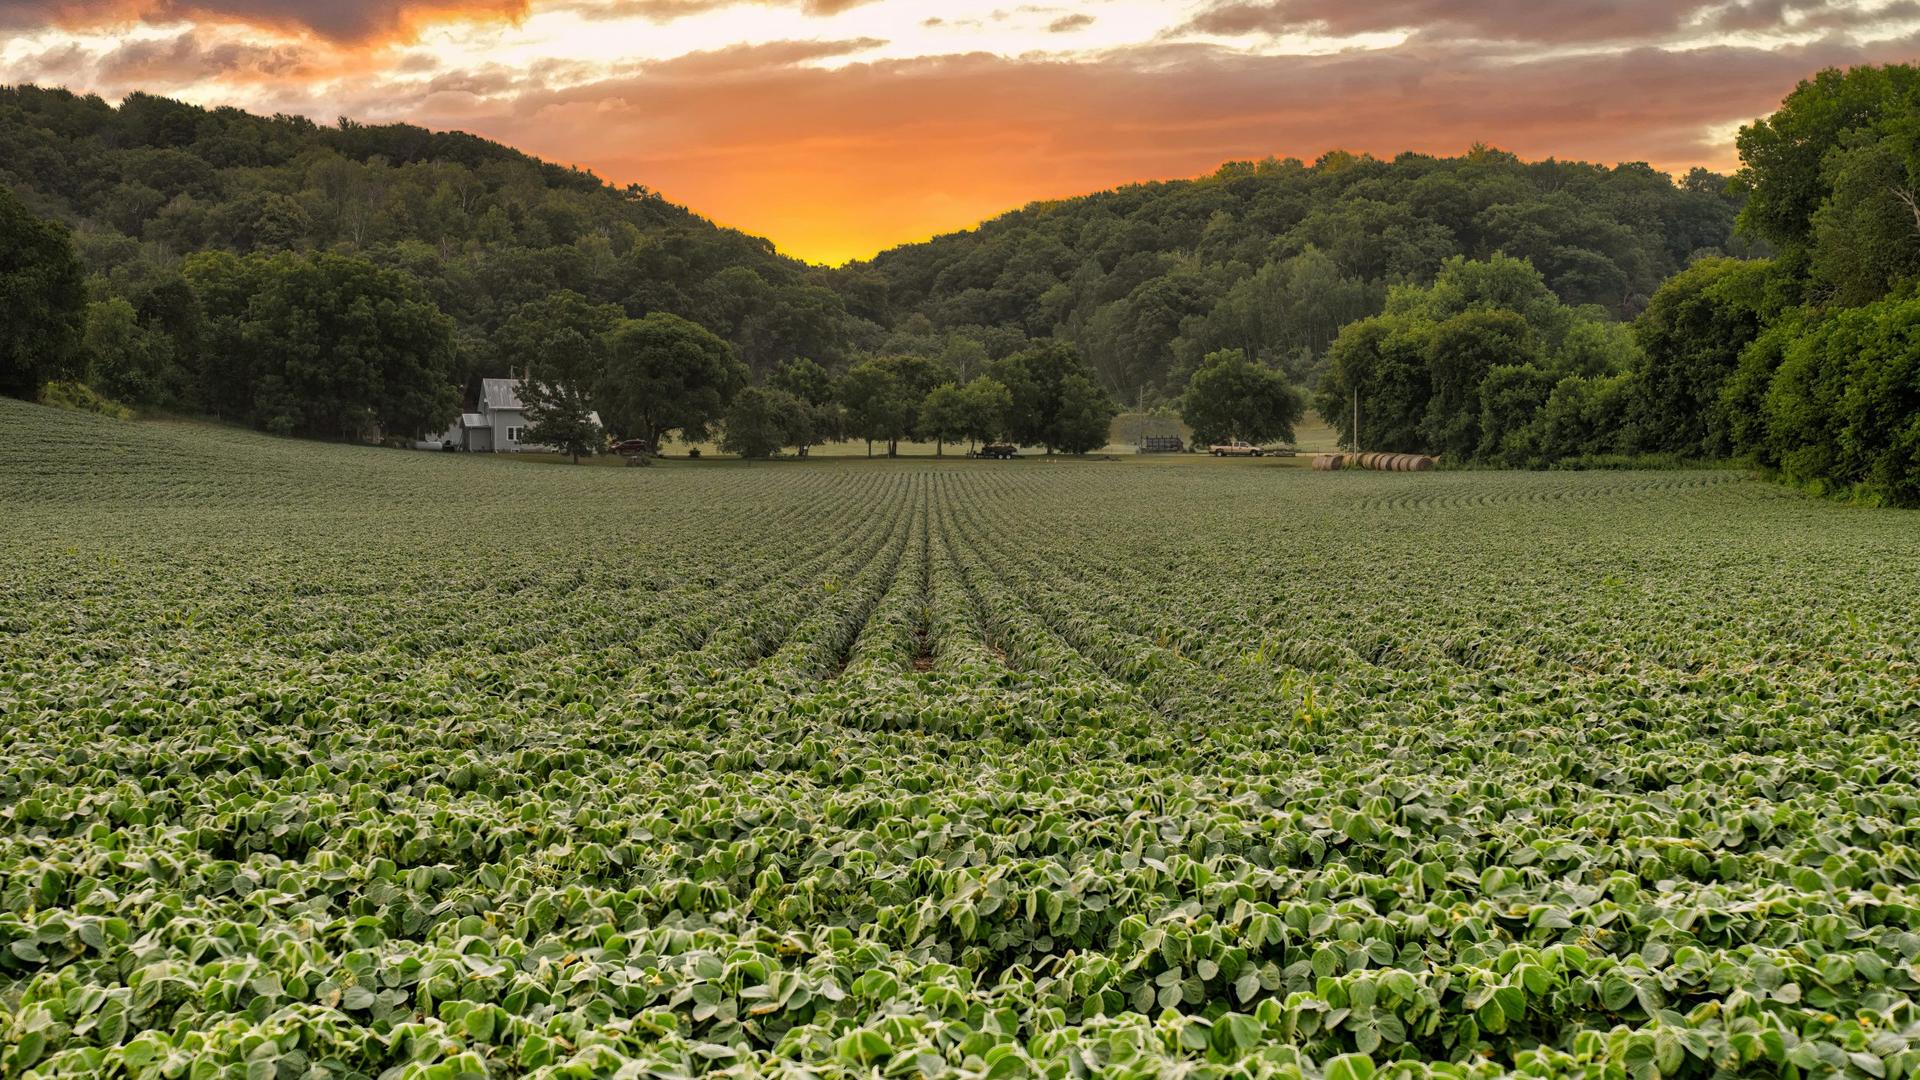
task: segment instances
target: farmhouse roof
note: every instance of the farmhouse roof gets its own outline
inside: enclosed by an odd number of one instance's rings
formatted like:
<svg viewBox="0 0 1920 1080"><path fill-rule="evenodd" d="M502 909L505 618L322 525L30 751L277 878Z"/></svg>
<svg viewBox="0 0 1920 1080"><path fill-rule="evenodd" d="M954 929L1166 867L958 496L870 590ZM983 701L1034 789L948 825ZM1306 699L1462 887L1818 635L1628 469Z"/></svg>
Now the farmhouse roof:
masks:
<svg viewBox="0 0 1920 1080"><path fill-rule="evenodd" d="M483 380L483 396L488 410L520 410L524 407L519 395L520 380L514 379L487 378Z"/></svg>

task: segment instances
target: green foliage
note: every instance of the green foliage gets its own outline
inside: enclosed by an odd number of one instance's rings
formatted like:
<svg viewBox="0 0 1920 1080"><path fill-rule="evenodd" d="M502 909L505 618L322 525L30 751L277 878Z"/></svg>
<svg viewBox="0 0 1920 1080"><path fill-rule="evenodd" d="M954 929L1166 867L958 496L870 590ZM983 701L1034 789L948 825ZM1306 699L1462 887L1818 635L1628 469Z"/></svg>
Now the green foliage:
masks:
<svg viewBox="0 0 1920 1080"><path fill-rule="evenodd" d="M784 391L767 387L749 386L736 395L726 415L720 449L749 459L766 458L785 445L803 446L813 441L806 407L801 401Z"/></svg>
<svg viewBox="0 0 1920 1080"><path fill-rule="evenodd" d="M1870 134L1886 121L1904 129L1910 125L1914 109L1920 105L1920 68L1903 64L1825 70L1799 84L1772 115L1741 128L1736 141L1743 164L1735 179L1748 195L1739 219L1740 228L1787 252L1804 250L1815 241L1816 218L1831 196L1838 173L1858 173L1864 162L1856 155L1877 138Z"/></svg>
<svg viewBox="0 0 1920 1080"><path fill-rule="evenodd" d="M432 132L405 124L318 126L303 118L253 116L232 108L209 110L144 94L131 94L120 107L54 89L0 86L0 184L11 185L46 213L86 225L89 269L114 293L138 303L150 260L211 250L240 255L311 250L353 254L412 275L455 324L462 347L458 383L525 363L498 353L499 336L516 312L556 292L570 291L593 305L612 304L631 317L666 311L706 326L762 372L797 355L837 361L859 327L816 271L774 252L766 241L715 225L637 185L616 188L582 171L539 161L507 147L458 132Z"/></svg>
<svg viewBox="0 0 1920 1080"><path fill-rule="evenodd" d="M945 441L955 441L966 437L969 425L966 394L958 384L947 382L929 392L920 405L916 429L936 441L936 456L942 454Z"/></svg>
<svg viewBox="0 0 1920 1080"><path fill-rule="evenodd" d="M53 407L97 414L120 420L132 420L135 415L134 411L122 403L104 396L86 384L82 383L56 380L43 385L38 399L41 404Z"/></svg>
<svg viewBox="0 0 1920 1080"><path fill-rule="evenodd" d="M606 336L607 366L594 395L603 421L618 435L645 438L658 447L674 432L690 443L704 439L710 426L722 419L735 394L746 385L749 373L725 340L696 324L666 312L656 312L639 319L621 319Z"/></svg>
<svg viewBox="0 0 1920 1080"><path fill-rule="evenodd" d="M0 590L0 1073L25 1080L83 1077L1087 1076L1385 1080L1775 1076L1911 1077L1920 1063L1920 827L1915 709L1914 516L1806 501L1737 472L1335 474L1156 457L1108 464L844 463L828 468L567 469L269 439L233 427L131 423L0 400Z"/></svg>
<svg viewBox="0 0 1920 1080"><path fill-rule="evenodd" d="M1770 382L1764 408L1767 455L1791 479L1840 490L1856 488L1901 505L1920 505L1920 296L1908 294L1814 320L1792 340Z"/></svg>
<svg viewBox="0 0 1920 1080"><path fill-rule="evenodd" d="M0 395L32 399L47 380L72 373L75 366L85 301L81 270L65 225L33 215L4 184L0 184L0 313Z"/></svg>
<svg viewBox="0 0 1920 1080"><path fill-rule="evenodd" d="M1544 418L1536 422L1555 389L1554 379L1532 362L1516 364L1502 364L1490 368L1478 387L1481 409L1477 424L1480 440L1473 455L1477 460L1514 466L1530 465L1542 459Z"/></svg>
<svg viewBox="0 0 1920 1080"><path fill-rule="evenodd" d="M1292 160L1231 163L1198 180L1140 184L1078 198L1033 204L969 230L894 249L832 280L852 307L898 331L920 318L930 337L967 340L989 330L1030 340L1055 335L1093 359L1098 379L1130 407L1179 393L1205 354L1231 347L1310 385L1341 327L1380 311L1390 283L1430 284L1450 257L1487 261L1500 252L1529 262L1565 306L1598 305L1614 318L1636 315L1663 279L1700 254L1740 250L1729 231L1741 197L1705 173L1681 185L1642 164L1608 168L1558 161L1524 163L1508 154L1481 148L1456 159L1404 154L1390 161L1334 154L1311 166ZM866 301L884 284L885 304ZM1018 349L991 349L996 359Z"/></svg>
<svg viewBox="0 0 1920 1080"><path fill-rule="evenodd" d="M1085 453L1106 444L1118 408L1104 389L1095 382L1083 358L1064 342L1045 342L991 364L990 375L1008 390L1010 407L1005 414L1008 433L1018 444L1045 446L1048 452Z"/></svg>
<svg viewBox="0 0 1920 1080"><path fill-rule="evenodd" d="M82 355L90 384L113 398L147 403L166 408L185 408L197 401L199 388L190 370L178 362L176 338L141 323L135 305L117 296L88 304L82 338Z"/></svg>
<svg viewBox="0 0 1920 1080"><path fill-rule="evenodd" d="M1361 320L1343 329L1329 351L1328 364L1315 397L1317 412L1335 426L1343 446L1355 449L1359 444L1389 452L1418 452L1424 445L1418 429L1426 414L1431 385L1428 364L1431 324L1403 315L1383 315ZM1356 437L1356 409L1364 412Z"/></svg>
<svg viewBox="0 0 1920 1080"><path fill-rule="evenodd" d="M854 365L839 382L839 397L845 409L848 435L868 441L870 454L873 441L886 443L891 456L898 441L911 435L919 418L920 404L924 397L911 382L907 368L917 365L918 358L904 362L896 358L877 358Z"/></svg>
<svg viewBox="0 0 1920 1080"><path fill-rule="evenodd" d="M493 342L498 357L497 366L524 373L519 389L528 425L523 444L550 446L576 461L604 446L605 434L595 417L595 397L609 369L611 333L624 318L617 306L593 303L572 290L561 290L525 304L507 320Z"/></svg>
<svg viewBox="0 0 1920 1080"><path fill-rule="evenodd" d="M835 399L835 387L831 374L819 364L808 358L799 358L778 367L769 379L769 385L808 405L818 407L830 405Z"/></svg>
<svg viewBox="0 0 1920 1080"><path fill-rule="evenodd" d="M592 303L578 293L564 289L530 301L509 316L491 342L495 352L494 369L516 371L532 381L574 388L590 388L607 370L609 354L608 338L624 317L616 305Z"/></svg>
<svg viewBox="0 0 1920 1080"><path fill-rule="evenodd" d="M1180 401L1181 416L1192 430L1196 445L1237 440L1258 444L1273 440L1292 442L1294 426L1304 414L1305 402L1282 373L1249 361L1240 350L1223 350L1207 355L1190 380Z"/></svg>
<svg viewBox="0 0 1920 1080"><path fill-rule="evenodd" d="M779 366L768 380L768 386L792 397L796 411L792 432L796 444L803 449L817 442L837 441L846 437L848 427L846 410L837 397L837 386L831 374L819 364L807 358L800 358Z"/></svg>
<svg viewBox="0 0 1920 1080"><path fill-rule="evenodd" d="M1360 449L1445 454L1450 460L1544 464L1551 460L1533 422L1556 383L1565 378L1592 378L1624 368L1639 355L1624 331L1590 311L1563 305L1528 261L1498 255L1487 261L1449 260L1430 288L1397 287L1389 297L1385 314L1349 325L1335 342L1315 402L1348 447L1354 446L1354 405L1359 404Z"/></svg>
<svg viewBox="0 0 1920 1080"><path fill-rule="evenodd" d="M959 406L961 419L960 434L978 443L991 443L1000 441L1006 432L1013 407L1012 393L1007 386L987 375L980 375L961 387Z"/></svg>
<svg viewBox="0 0 1920 1080"><path fill-rule="evenodd" d="M1418 430L1425 446L1456 460L1469 460L1482 449L1481 428L1482 384L1496 367L1531 366L1542 352L1528 320L1514 309L1475 306L1460 311L1433 326L1427 345L1429 400Z"/></svg>
<svg viewBox="0 0 1920 1080"><path fill-rule="evenodd" d="M1706 404L1707 450L1741 453L1812 489L1904 504L1920 504L1920 379L1913 370L1913 298L1920 272L1920 67L1891 65L1826 71L1800 85L1773 115L1741 130L1742 181L1753 193L1741 226L1783 249L1771 267L1699 267L1671 287L1689 318L1673 336L1678 346L1648 345L1649 370L1678 372L1682 386L1648 386L1649 434L1667 438L1684 423L1699 428L1701 402ZM1702 277L1729 277L1729 285L1700 289Z"/></svg>
<svg viewBox="0 0 1920 1080"><path fill-rule="evenodd" d="M1705 258L1666 282L1636 323L1636 335L1644 352L1636 370L1640 391L1641 444L1650 450L1700 457L1723 456L1732 450L1731 428L1739 421L1719 409L1724 386L1739 365L1741 352L1759 335L1768 311L1768 286L1774 269L1768 262Z"/></svg>
<svg viewBox="0 0 1920 1080"><path fill-rule="evenodd" d="M576 465L580 458L603 449L606 443L606 435L597 420L591 395L591 384L561 381L544 373L536 373L523 380L518 387L528 425L520 441L526 445L551 447L557 452L567 454Z"/></svg>
<svg viewBox="0 0 1920 1080"><path fill-rule="evenodd" d="M205 252L188 259L183 272L206 320L205 399L214 412L273 432L353 440L377 430L389 436L413 436L442 429L458 408L451 381L455 365L454 327L409 275L356 257L326 253L235 256Z"/></svg>

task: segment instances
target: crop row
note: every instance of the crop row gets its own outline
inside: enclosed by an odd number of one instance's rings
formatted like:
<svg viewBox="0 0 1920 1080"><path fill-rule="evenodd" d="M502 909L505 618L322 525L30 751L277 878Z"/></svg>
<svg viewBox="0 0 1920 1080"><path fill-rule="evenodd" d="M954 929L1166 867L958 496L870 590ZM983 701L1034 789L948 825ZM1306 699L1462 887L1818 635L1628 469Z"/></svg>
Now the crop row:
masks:
<svg viewBox="0 0 1920 1080"><path fill-rule="evenodd" d="M1445 474L1421 508L1376 502L1410 479L1204 462L800 463L581 470L299 444L156 425L109 426L92 442L60 414L63 471L0 475L0 782L0 1073L12 1077L424 1077L784 1075L1459 1077L1914 1076L1920 1053L1920 619L1888 598L1920 589L1909 518L1799 501L1724 475L1569 477ZM447 513L439 501L494 508L486 519ZM96 502L72 488L104 476Z"/></svg>

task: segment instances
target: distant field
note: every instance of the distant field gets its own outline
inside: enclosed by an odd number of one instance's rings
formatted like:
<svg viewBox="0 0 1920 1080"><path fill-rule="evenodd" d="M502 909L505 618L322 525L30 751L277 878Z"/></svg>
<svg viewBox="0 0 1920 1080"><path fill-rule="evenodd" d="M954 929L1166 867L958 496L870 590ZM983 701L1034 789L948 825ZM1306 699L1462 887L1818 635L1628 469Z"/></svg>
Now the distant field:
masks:
<svg viewBox="0 0 1920 1080"><path fill-rule="evenodd" d="M1191 431L1178 418L1161 414L1123 413L1116 417L1112 425L1109 443L1094 454L1112 456L1136 456L1142 435L1178 435L1191 442ZM1336 431L1311 412L1296 428L1296 437L1292 444L1303 453L1338 450ZM813 446L808 454L819 457L867 457L868 447L863 439ZM968 446L964 443L938 448L931 442L904 441L899 445L899 454L904 457L935 457L937 448L950 456L963 456ZM721 455L716 442L706 441L694 444L706 457ZM671 442L666 449L670 456L684 456L687 446ZM885 456L885 444L876 444L873 452L878 456ZM1043 447L1024 448L1025 453L1044 454ZM1146 455L1157 459L1165 455Z"/></svg>
<svg viewBox="0 0 1920 1080"><path fill-rule="evenodd" d="M666 462L652 469L535 467L518 460L295 442L185 424L120 423L0 401L0 1075L225 1078L783 1075L1454 1077L1914 1074L1920 943L1920 514L1841 508L1728 472L1321 474L1276 460Z"/></svg>

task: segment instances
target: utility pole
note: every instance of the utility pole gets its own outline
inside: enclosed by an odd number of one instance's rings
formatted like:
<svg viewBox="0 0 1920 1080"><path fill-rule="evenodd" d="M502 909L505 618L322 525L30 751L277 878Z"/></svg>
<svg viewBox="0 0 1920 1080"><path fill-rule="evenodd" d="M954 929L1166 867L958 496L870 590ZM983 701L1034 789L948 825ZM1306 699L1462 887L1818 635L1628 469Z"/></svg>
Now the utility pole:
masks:
<svg viewBox="0 0 1920 1080"><path fill-rule="evenodd" d="M1357 392L1357 385L1352 390L1352 410L1353 414L1351 434L1352 438L1352 445L1350 449L1354 452L1358 452L1360 444L1359 414Z"/></svg>

